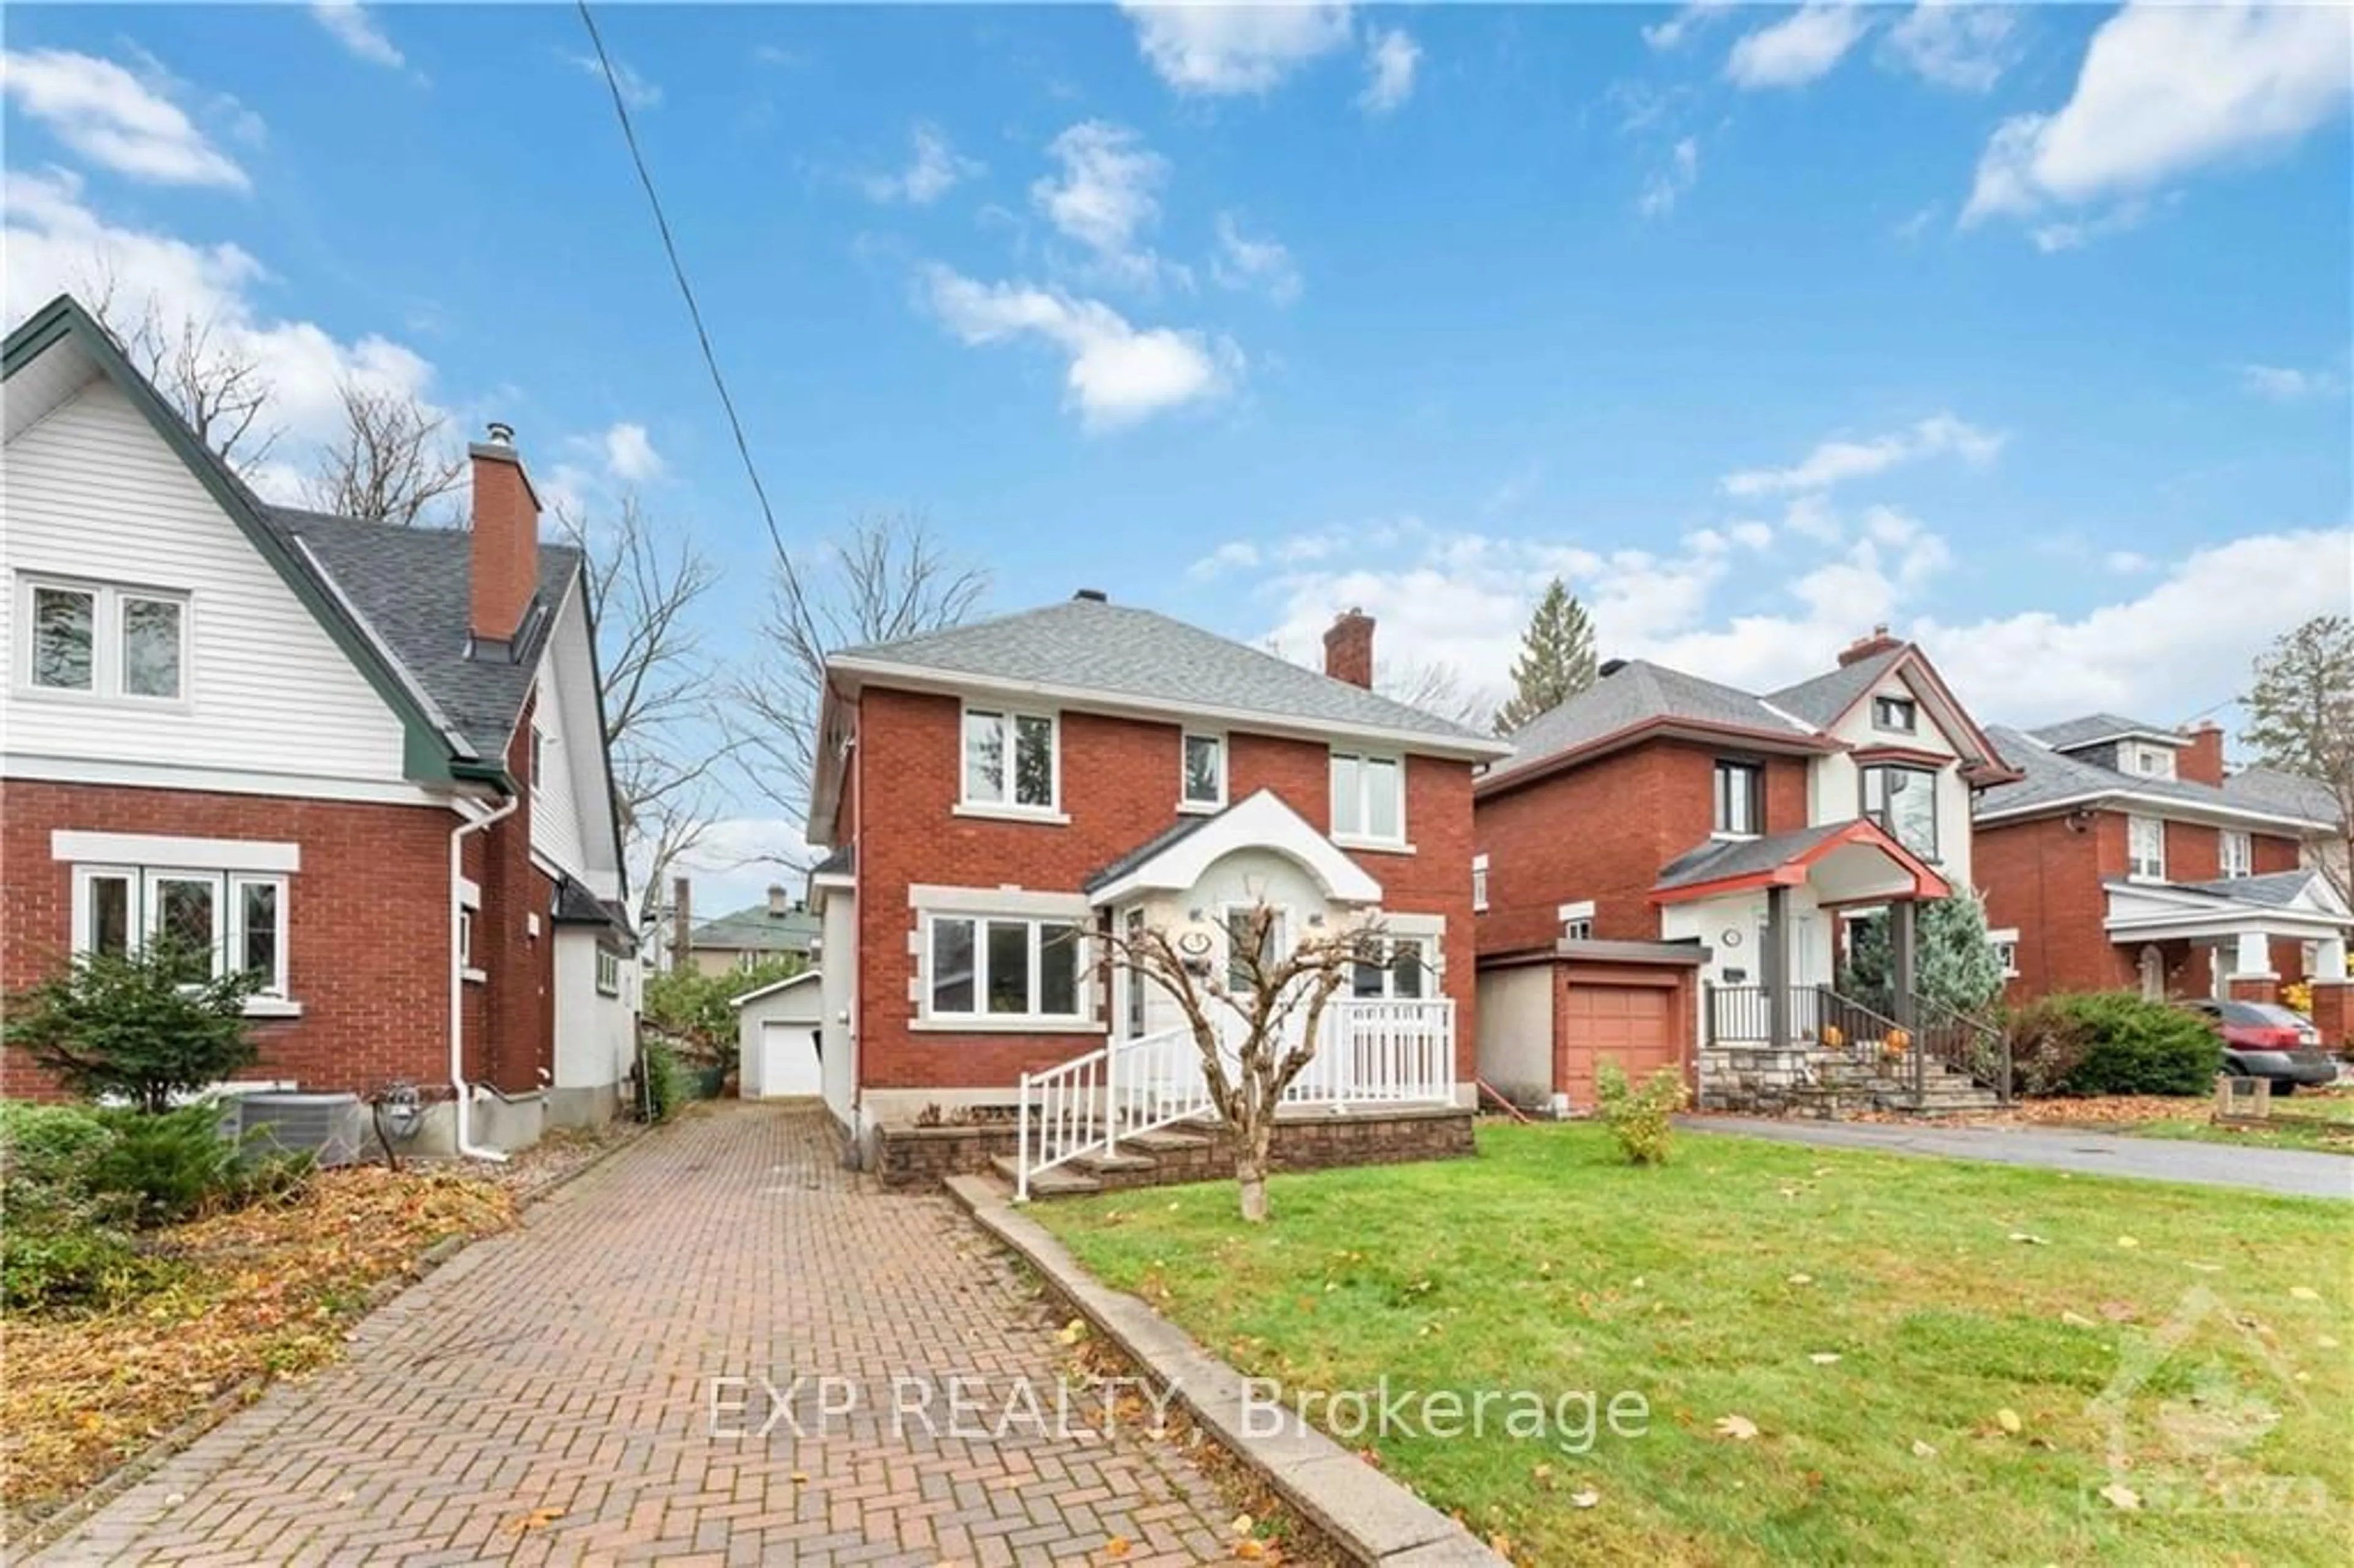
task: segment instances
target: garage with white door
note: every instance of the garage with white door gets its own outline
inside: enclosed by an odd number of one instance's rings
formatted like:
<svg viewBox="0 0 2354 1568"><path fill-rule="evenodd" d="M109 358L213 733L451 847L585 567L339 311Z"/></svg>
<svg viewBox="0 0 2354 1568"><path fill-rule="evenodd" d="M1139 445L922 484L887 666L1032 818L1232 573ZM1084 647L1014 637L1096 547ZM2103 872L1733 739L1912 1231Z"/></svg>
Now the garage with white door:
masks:
<svg viewBox="0 0 2354 1568"><path fill-rule="evenodd" d="M819 970L810 969L736 998L732 1004L738 1013L739 1096L746 1099L815 1097L822 1094L822 989Z"/></svg>

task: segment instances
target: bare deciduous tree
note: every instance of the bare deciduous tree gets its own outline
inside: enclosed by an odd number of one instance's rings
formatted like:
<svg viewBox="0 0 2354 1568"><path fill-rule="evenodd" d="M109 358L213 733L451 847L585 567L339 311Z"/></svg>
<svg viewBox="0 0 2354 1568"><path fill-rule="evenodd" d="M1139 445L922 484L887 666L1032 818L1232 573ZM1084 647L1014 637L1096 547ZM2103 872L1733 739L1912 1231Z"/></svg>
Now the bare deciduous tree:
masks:
<svg viewBox="0 0 2354 1568"><path fill-rule="evenodd" d="M406 525L417 525L429 508L462 488L468 474L468 461L446 435L446 418L408 394L345 380L338 388L345 418L342 436L321 451L307 488L310 503L320 510L340 515Z"/></svg>
<svg viewBox="0 0 2354 1568"><path fill-rule="evenodd" d="M237 340L233 332L216 320L188 315L171 321L154 294L138 302L126 299L112 268L102 265L94 276L82 280L80 288L90 313L111 336L132 364L171 403L199 440L243 475L265 461L281 432L264 419L273 389L258 363Z"/></svg>
<svg viewBox="0 0 2354 1568"><path fill-rule="evenodd" d="M798 810L810 797L827 657L846 647L887 641L956 625L968 618L989 587L986 574L952 559L917 514L897 513L859 514L843 538L829 544L814 560L796 561L780 552L772 562L769 604L760 627L760 653L732 690L743 728L744 749L757 789Z"/></svg>
<svg viewBox="0 0 2354 1568"><path fill-rule="evenodd" d="M1211 1102L1234 1136L1241 1218L1256 1224L1269 1217L1266 1184L1276 1118L1286 1090L1316 1058L1327 1006L1361 965L1388 963L1393 950L1377 922L1333 922L1331 928L1313 930L1287 950L1278 950L1281 914L1261 900L1230 926L1225 967L1211 960L1221 944L1206 930L1172 931L1151 924L1132 930L1105 929L1093 933L1106 977L1120 965L1144 977L1177 1002L1200 1054Z"/></svg>
<svg viewBox="0 0 2354 1568"><path fill-rule="evenodd" d="M1486 731L1493 720L1494 705L1487 695L1468 686L1458 668L1442 662L1385 662L1376 673L1374 689L1382 695L1477 731Z"/></svg>
<svg viewBox="0 0 2354 1568"><path fill-rule="evenodd" d="M591 524L557 508L557 524L583 553L587 603L596 630L605 732L622 832L646 859L637 916L641 927L655 916L670 868L708 829L716 778L736 748L715 695L716 684L695 610L718 581L718 571L684 534L663 535L633 494L625 494L610 520Z"/></svg>

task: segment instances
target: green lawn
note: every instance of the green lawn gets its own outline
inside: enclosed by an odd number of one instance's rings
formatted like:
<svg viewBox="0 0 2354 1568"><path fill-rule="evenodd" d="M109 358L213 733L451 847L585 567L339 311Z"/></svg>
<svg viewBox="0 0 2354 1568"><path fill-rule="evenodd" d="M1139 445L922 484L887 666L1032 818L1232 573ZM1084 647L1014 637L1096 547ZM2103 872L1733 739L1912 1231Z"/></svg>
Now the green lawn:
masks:
<svg viewBox="0 0 2354 1568"><path fill-rule="evenodd" d="M2354 1154L2354 1095L2334 1091L2324 1095L2309 1092L2274 1099L2272 1109L2278 1124L2259 1128L2220 1127L2211 1120L2211 1101L2188 1107L2184 1115L2156 1119L2126 1129L2139 1136Z"/></svg>
<svg viewBox="0 0 2354 1568"><path fill-rule="evenodd" d="M1041 1203L1031 1211L1105 1279L1144 1296L1246 1372L1302 1391L1392 1390L1644 1395L1652 1414L1647 1436L1601 1437L1583 1455L1505 1428L1511 1406L1493 1404L1487 1436L1443 1440L1424 1430L1338 1436L1526 1562L1651 1561L2341 1562L2354 1516L2353 1206L1684 1134L1667 1169L1630 1169L1590 1126L1483 1128L1479 1160L1278 1178L1273 1224L1250 1231L1235 1221L1230 1183ZM2103 1498L2113 1425L2137 1510ZM2098 1405L2126 1364L2152 1363L2137 1387ZM1725 1416L1755 1424L1754 1438L1720 1433Z"/></svg>

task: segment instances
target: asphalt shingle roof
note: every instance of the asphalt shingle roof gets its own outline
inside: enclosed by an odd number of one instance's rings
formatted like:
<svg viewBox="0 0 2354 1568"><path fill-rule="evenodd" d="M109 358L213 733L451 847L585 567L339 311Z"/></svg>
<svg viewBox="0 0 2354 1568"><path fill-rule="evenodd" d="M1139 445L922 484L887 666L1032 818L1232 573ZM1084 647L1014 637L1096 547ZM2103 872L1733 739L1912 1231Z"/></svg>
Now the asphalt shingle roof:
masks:
<svg viewBox="0 0 2354 1568"><path fill-rule="evenodd" d="M2241 902L2278 908L2290 907L2304 894L2317 873L2307 868L2296 871L2175 885L2193 890Z"/></svg>
<svg viewBox="0 0 2354 1568"><path fill-rule="evenodd" d="M821 916L804 908L789 909L781 915L772 914L765 903L696 924L690 929L689 947L693 949L806 953L812 948L822 930Z"/></svg>
<svg viewBox="0 0 2354 1568"><path fill-rule="evenodd" d="M2179 738L2171 726L2137 720L2105 712L2044 726L2026 732L2057 750L2066 750L2128 734Z"/></svg>
<svg viewBox="0 0 2354 1568"><path fill-rule="evenodd" d="M268 508L264 518L281 535L303 542L403 666L485 761L502 760L535 678L553 615L541 616L530 642L515 658L469 659L471 535L464 531L398 525L285 508ZM560 602L581 562L572 546L542 543L538 548L539 596L551 612Z"/></svg>
<svg viewBox="0 0 2354 1568"><path fill-rule="evenodd" d="M2062 753L2040 737L2044 731L2022 731L2000 726L1988 732L2005 758L2025 776L2020 781L1990 788L1977 796L1972 813L1979 818L2094 796L2123 793L2191 805L2279 811L2277 806L2259 806L2244 795L2235 797L2231 790L2188 780L2160 779L2128 773ZM2064 731L2093 722L2085 720L2045 728Z"/></svg>
<svg viewBox="0 0 2354 1568"><path fill-rule="evenodd" d="M1909 645L1901 644L1771 694L1766 700L1786 712L1821 728L1832 725L1897 662L1910 652Z"/></svg>
<svg viewBox="0 0 2354 1568"><path fill-rule="evenodd" d="M2318 780L2262 766L2253 766L2225 779L2223 794L2249 809L2297 816L2326 822L2336 820L2338 807L2329 787Z"/></svg>
<svg viewBox="0 0 2354 1568"><path fill-rule="evenodd" d="M1485 779L1510 778L1553 757L1649 720L1678 719L1787 736L1793 739L1816 738L1816 731L1778 713L1753 694L1641 660L1627 662L1581 694L1535 716L1510 736L1514 755L1490 767Z"/></svg>
<svg viewBox="0 0 2354 1568"><path fill-rule="evenodd" d="M844 649L838 657L976 678L1051 684L1117 696L1137 697L1315 722L1337 727L1404 732L1454 742L1490 739L1465 726L1150 610L1086 599L1074 600L899 640Z"/></svg>
<svg viewBox="0 0 2354 1568"><path fill-rule="evenodd" d="M1661 871L1656 888L1662 891L1773 870L1852 825L1847 821L1833 821L1751 839L1705 841L1669 863Z"/></svg>

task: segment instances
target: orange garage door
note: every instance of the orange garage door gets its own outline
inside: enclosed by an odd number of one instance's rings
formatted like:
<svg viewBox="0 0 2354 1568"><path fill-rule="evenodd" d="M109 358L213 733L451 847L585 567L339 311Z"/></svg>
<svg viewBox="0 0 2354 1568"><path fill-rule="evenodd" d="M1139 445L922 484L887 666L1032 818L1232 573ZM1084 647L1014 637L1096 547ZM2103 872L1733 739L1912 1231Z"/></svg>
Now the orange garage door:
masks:
<svg viewBox="0 0 2354 1568"><path fill-rule="evenodd" d="M1595 1103L1595 1074L1601 1060L1615 1059L1630 1078L1639 1080L1662 1066L1681 1066L1684 1052L1676 1022L1678 989L1671 985L1611 985L1568 980L1564 995L1555 1070L1556 1084L1578 1110L1591 1109Z"/></svg>

